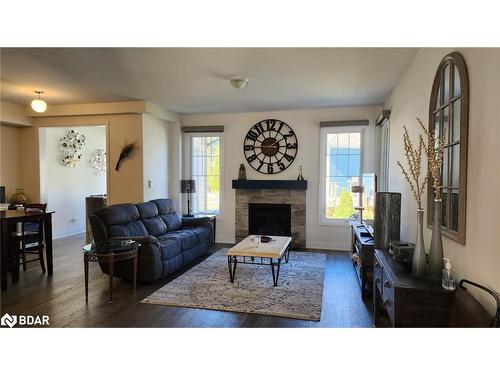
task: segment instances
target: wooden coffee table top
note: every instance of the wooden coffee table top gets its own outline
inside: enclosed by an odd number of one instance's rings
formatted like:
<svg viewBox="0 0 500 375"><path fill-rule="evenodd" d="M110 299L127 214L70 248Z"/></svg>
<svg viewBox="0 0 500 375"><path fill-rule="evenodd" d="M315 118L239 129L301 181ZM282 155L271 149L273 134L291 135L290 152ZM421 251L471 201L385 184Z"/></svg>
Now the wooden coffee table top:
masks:
<svg viewBox="0 0 500 375"><path fill-rule="evenodd" d="M265 243L261 242L257 247L253 241L254 235L250 235L227 251L227 255L238 256L249 256L270 258L277 259L281 258L292 240L291 237L281 236L267 236L272 238L272 242Z"/></svg>

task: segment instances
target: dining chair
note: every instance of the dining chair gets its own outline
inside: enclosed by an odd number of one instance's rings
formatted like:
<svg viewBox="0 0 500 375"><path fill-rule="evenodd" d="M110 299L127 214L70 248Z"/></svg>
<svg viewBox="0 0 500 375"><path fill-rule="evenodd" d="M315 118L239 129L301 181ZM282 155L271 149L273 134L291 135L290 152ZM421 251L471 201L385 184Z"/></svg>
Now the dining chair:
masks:
<svg viewBox="0 0 500 375"><path fill-rule="evenodd" d="M22 265L25 272L27 269L27 264L31 262L39 261L43 273L47 272L46 271L43 253L44 247L44 235L43 231L44 227L44 220L41 218L33 218L32 220L20 222L20 231L16 227L16 231L11 233L11 239L13 243L14 255L14 267L18 270L20 265ZM25 213L45 213L47 205L48 204L36 203L25 204ZM27 260L26 254L38 255L39 257Z"/></svg>

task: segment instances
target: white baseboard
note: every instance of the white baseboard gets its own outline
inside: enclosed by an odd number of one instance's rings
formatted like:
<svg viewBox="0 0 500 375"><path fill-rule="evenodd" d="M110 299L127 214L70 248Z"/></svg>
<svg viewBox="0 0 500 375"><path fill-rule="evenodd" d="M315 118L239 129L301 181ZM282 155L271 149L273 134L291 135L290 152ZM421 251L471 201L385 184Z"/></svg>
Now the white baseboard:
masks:
<svg viewBox="0 0 500 375"><path fill-rule="evenodd" d="M77 232L66 234L59 235L57 236L53 236L53 239L60 239L64 238L81 234L85 234L85 230L83 231Z"/></svg>
<svg viewBox="0 0 500 375"><path fill-rule="evenodd" d="M234 244L235 242L234 238L232 239L223 239L217 238L216 241L216 243L227 244Z"/></svg>
<svg viewBox="0 0 500 375"><path fill-rule="evenodd" d="M306 244L306 248L308 249L327 250L346 251L350 251L350 247L349 244L332 242L328 241L329 242L323 241L307 241Z"/></svg>

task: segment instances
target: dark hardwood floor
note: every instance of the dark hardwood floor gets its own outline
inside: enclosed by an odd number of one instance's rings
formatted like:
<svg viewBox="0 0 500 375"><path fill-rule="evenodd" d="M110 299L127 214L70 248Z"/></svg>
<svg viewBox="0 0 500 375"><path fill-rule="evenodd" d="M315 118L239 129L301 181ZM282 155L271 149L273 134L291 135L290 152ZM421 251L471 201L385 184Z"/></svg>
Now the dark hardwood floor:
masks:
<svg viewBox="0 0 500 375"><path fill-rule="evenodd" d="M85 304L82 252L81 248L84 244L84 234L54 241L54 273L51 278L42 273L37 262L30 263L28 271L22 272L19 283L12 285L9 278L8 291L1 293L1 315L7 312L13 314L45 314L50 316L50 327L370 327L374 324L370 307L361 300L359 285L348 252L328 251L325 273L322 316L320 322L316 322L261 315L153 305L139 303L142 299L176 277L180 273L154 284L139 284L135 297L132 292L131 284L115 278L113 304L108 303L108 276L101 272L97 263L90 263L89 303ZM213 251L227 246L218 244Z"/></svg>

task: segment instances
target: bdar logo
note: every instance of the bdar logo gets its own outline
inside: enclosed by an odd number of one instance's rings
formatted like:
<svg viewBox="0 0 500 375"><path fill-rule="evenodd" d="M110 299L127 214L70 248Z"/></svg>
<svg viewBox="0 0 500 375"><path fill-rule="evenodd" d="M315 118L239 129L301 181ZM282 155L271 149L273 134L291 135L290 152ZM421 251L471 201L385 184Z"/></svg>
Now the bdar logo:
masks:
<svg viewBox="0 0 500 375"><path fill-rule="evenodd" d="M11 328L15 326L17 322L17 316L12 316L7 313L1 318L0 324L3 326L8 326Z"/></svg>

